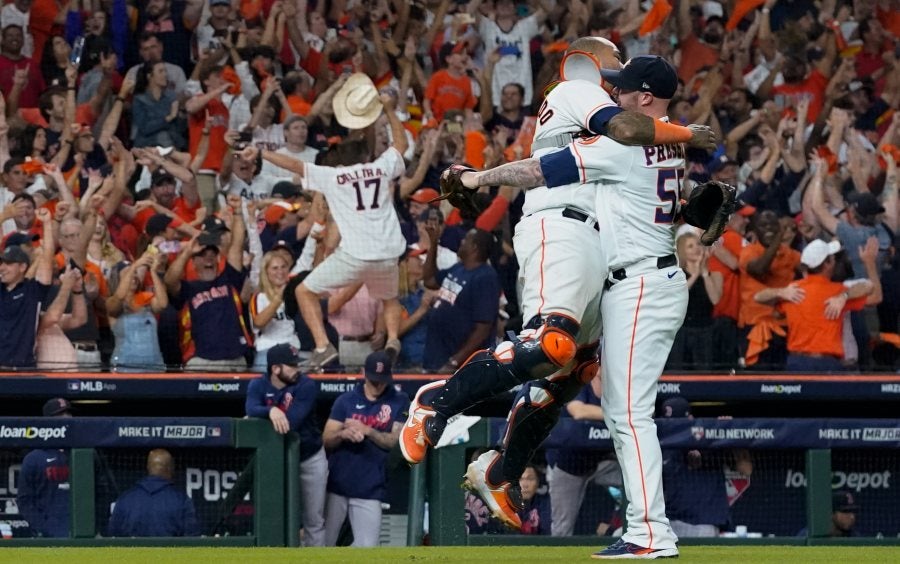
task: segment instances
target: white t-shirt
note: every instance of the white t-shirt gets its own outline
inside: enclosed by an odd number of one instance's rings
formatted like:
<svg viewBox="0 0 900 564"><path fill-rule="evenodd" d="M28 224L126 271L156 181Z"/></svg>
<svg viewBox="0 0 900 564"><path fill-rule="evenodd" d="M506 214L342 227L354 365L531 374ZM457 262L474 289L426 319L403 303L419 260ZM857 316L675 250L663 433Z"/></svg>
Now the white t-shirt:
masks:
<svg viewBox="0 0 900 564"><path fill-rule="evenodd" d="M345 167L328 167L306 164L302 182L304 188L323 192L342 237L340 248L350 255L361 260L384 260L398 257L404 252L406 245L393 204L391 182L405 173L405 163L399 152L391 146L373 162Z"/></svg>
<svg viewBox="0 0 900 564"><path fill-rule="evenodd" d="M249 184L233 174L223 191L229 194L240 195L243 199L250 200L256 200L269 197L275 184L284 178L265 174L259 174L255 176Z"/></svg>
<svg viewBox="0 0 900 564"><path fill-rule="evenodd" d="M283 302L277 309L275 314L267 325L261 328L253 326L255 337L255 347L257 351L267 350L278 343L288 343L298 348L300 344L295 331L294 321L286 316ZM264 292L257 292L251 300L251 316L255 316L268 307L271 302Z"/></svg>
<svg viewBox="0 0 900 564"><path fill-rule="evenodd" d="M17 9L14 3L10 2L4 6L0 12L0 28L4 28L10 25L17 25L21 27L24 35L24 39L21 54L26 57L32 57L34 50L34 42L33 37L30 32L30 12L22 12ZM40 68L33 68L34 71L40 72ZM48 43L48 48L51 48Z"/></svg>
<svg viewBox="0 0 900 564"><path fill-rule="evenodd" d="M565 133L573 133L588 129L591 117L599 110L616 106L606 91L598 84L582 80L568 80L560 83L550 92L539 110L534 139L542 139ZM522 212L526 215L546 209L570 206L579 208L589 213L593 213L595 194L594 187L576 183L571 185L548 190L545 186L526 191ZM536 158L559 149L546 148L533 151Z"/></svg>
<svg viewBox="0 0 900 564"><path fill-rule="evenodd" d="M285 146L284 129L283 124L276 123L264 128L258 126L254 128L252 142L260 151L267 150L276 151Z"/></svg>
<svg viewBox="0 0 900 564"><path fill-rule="evenodd" d="M523 104L527 106L531 104L533 93L533 82L530 53L530 39L539 33L536 15L531 15L518 21L508 33L503 32L493 20L483 17L479 20L479 32L483 40L485 52L488 53L499 47L516 48L518 53L505 55L495 64L492 81L492 102L495 107L500 105L502 86L511 83L519 83L526 89Z"/></svg>
<svg viewBox="0 0 900 564"><path fill-rule="evenodd" d="M305 146L303 150L299 152L293 152L286 146L274 151L278 154L285 155L297 160L314 164L319 151L313 147ZM290 178L294 176L294 173L286 169L277 166L264 159L261 173L282 178Z"/></svg>

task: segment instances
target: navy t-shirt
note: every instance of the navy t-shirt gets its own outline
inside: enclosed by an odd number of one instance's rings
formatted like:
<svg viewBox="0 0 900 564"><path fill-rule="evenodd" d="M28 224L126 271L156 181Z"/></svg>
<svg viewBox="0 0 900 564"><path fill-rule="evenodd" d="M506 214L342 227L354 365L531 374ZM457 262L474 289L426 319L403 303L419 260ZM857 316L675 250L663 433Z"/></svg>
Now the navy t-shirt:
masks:
<svg viewBox="0 0 900 564"><path fill-rule="evenodd" d="M387 501L387 478L386 465L389 451L381 448L367 438L359 443L344 441L329 457L329 471L327 491L344 497ZM359 383L355 388L339 396L334 402L329 418L342 423L347 419L356 419L380 432L390 432L395 422L405 422L410 402L406 395L388 386L383 394L373 402L364 395L364 383Z"/></svg>
<svg viewBox="0 0 900 564"><path fill-rule="evenodd" d="M468 271L460 262L448 269L440 271L437 277L441 285L439 295L427 317L428 328L422 366L427 370L438 369L445 364L452 354L456 353L473 331L475 323L495 323L499 309L500 288L499 279L495 270L488 263ZM480 347L486 348L491 345L491 334Z"/></svg>
<svg viewBox="0 0 900 564"><path fill-rule="evenodd" d="M46 300L50 287L32 279L26 279L10 290L4 284L0 284L0 365L20 368L36 366L35 352L37 325L42 302Z"/></svg>
<svg viewBox="0 0 900 564"><path fill-rule="evenodd" d="M710 451L700 451L700 463L698 468L691 468L687 462L688 451L677 449L663 449L663 477L666 512L669 519L677 520L696 525L713 525L721 527L727 524L729 517L729 507L725 485L722 452Z"/></svg>
<svg viewBox="0 0 900 564"><path fill-rule="evenodd" d="M224 360L233 359L244 355L252 340L243 315L243 308L240 298L240 293L247 272L239 272L226 262L223 272L211 281L182 281L180 295L173 297L173 305L181 311L182 327L187 348L183 353L186 360L196 356L208 360Z"/></svg>
<svg viewBox="0 0 900 564"><path fill-rule="evenodd" d="M68 456L66 451L55 449L40 449L29 452L23 460L20 472L17 502L20 515L28 521L33 533L46 537L68 537L70 520L70 490Z"/></svg>
<svg viewBox="0 0 900 564"><path fill-rule="evenodd" d="M551 535L551 508L549 495L545 494L536 494L532 499L524 503L524 507L521 511L517 512L522 522L521 533L527 535Z"/></svg>
<svg viewBox="0 0 900 564"><path fill-rule="evenodd" d="M427 325L423 317L417 324L409 329L401 338L402 346L399 359L399 365L404 366L420 366L422 363L426 337L427 333ZM410 317L419 309L424 293L424 289L419 289L398 299Z"/></svg>
<svg viewBox="0 0 900 564"><path fill-rule="evenodd" d="M268 374L264 374L249 383L245 405L245 412L247 416L265 419L269 419L269 412L272 407L277 407L284 412L289 422L290 430L298 433L300 438L300 461L306 460L320 450L322 446L321 431L316 422L315 404L318 390L316 383L304 374L300 374L296 383L279 389L272 385Z"/></svg>
<svg viewBox="0 0 900 564"><path fill-rule="evenodd" d="M594 449L560 448L546 449L546 460L549 466L554 466L572 475L579 476L584 476L594 471L600 462L609 454L605 451ZM589 382L583 386L573 401L579 401L589 405L601 406L601 398L595 394ZM567 409L563 409L561 417L572 418Z"/></svg>

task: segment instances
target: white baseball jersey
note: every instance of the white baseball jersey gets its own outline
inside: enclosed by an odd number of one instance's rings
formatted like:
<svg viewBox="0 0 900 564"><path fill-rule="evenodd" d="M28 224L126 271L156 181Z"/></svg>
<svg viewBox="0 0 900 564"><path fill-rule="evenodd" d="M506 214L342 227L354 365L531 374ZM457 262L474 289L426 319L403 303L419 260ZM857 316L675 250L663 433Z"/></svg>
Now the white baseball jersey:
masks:
<svg viewBox="0 0 900 564"><path fill-rule="evenodd" d="M685 274L676 265L659 270L657 259L675 253L673 222L680 196L685 164L684 146L680 144L639 147L626 147L604 137L576 140L565 149L541 158L542 170L552 175L547 185L584 181L596 190L596 208L602 252L611 271L624 267L626 276L605 289L600 303L604 338L602 353L604 414L622 470L624 488L630 502L627 512L628 528L623 540L645 548L675 550L677 539L666 516L662 482L662 455L652 417L656 399L657 385L676 334L684 319L688 298Z"/></svg>
<svg viewBox="0 0 900 564"><path fill-rule="evenodd" d="M228 183L223 188L228 194L237 195L246 200L257 200L266 198L270 196L274 185L283 180L283 178L262 173L255 175L249 184L232 173Z"/></svg>
<svg viewBox="0 0 900 564"><path fill-rule="evenodd" d="M610 271L650 257L662 257L675 253L675 228L673 223L681 193L681 188L685 173L685 153L683 145L677 144L639 147L622 145L606 137L598 136L575 141L562 151L542 157L541 166L548 178L549 192L555 192L554 185L561 184L561 190L570 190L568 183L582 181L593 190L596 201L594 211L598 219L601 239Z"/></svg>
<svg viewBox="0 0 900 564"><path fill-rule="evenodd" d="M328 202L330 210L341 233L340 248L349 255L360 260L384 260L398 257L404 252L406 245L392 201L391 181L405 173L405 165L402 155L391 146L373 162L343 167L329 167L306 164L302 183L304 188L322 192Z"/></svg>
<svg viewBox="0 0 900 564"><path fill-rule="evenodd" d="M599 127L598 122L605 122L621 110L600 85L582 80L571 80L559 83L548 95L539 110L534 140L543 139L566 133L575 133L583 130L598 131ZM544 209L572 206L593 213L595 189L573 180L573 184L564 187L562 182L555 182L556 188L549 190L545 187L534 188L526 192L523 213L528 215ZM538 157L559 150L555 147L535 150L533 156ZM555 181L554 176L545 171L545 176L548 182Z"/></svg>

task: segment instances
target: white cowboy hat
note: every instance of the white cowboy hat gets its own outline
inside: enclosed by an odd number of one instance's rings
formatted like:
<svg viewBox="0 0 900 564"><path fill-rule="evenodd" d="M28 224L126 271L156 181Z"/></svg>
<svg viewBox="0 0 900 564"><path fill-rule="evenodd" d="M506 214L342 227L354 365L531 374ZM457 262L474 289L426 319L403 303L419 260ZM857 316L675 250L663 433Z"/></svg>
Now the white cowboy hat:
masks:
<svg viewBox="0 0 900 564"><path fill-rule="evenodd" d="M349 129L362 129L374 123L380 115L383 108L377 89L371 79L365 73L355 73L348 78L346 82L333 97L333 108L335 117L340 124Z"/></svg>

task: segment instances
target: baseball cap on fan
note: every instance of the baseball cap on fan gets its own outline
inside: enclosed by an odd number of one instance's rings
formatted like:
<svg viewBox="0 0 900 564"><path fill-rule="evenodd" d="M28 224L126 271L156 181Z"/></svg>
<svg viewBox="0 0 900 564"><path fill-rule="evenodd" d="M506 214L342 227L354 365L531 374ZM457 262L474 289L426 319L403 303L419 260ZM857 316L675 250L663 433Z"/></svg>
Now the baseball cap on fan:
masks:
<svg viewBox="0 0 900 564"><path fill-rule="evenodd" d="M817 239L808 244L801 253L801 263L809 268L816 268L822 264L828 257L835 254L841 250L841 244L837 241L827 242Z"/></svg>
<svg viewBox="0 0 900 564"><path fill-rule="evenodd" d="M392 374L392 364L390 356L385 351L377 351L368 355L365 361L364 372L365 378L371 381L379 383L390 383L393 381Z"/></svg>
<svg viewBox="0 0 900 564"><path fill-rule="evenodd" d="M664 99L672 99L678 87L678 78L675 68L663 58L655 55L633 57L627 62L621 70L601 69L600 73L604 80L623 91L638 91L651 93L653 96Z"/></svg>

